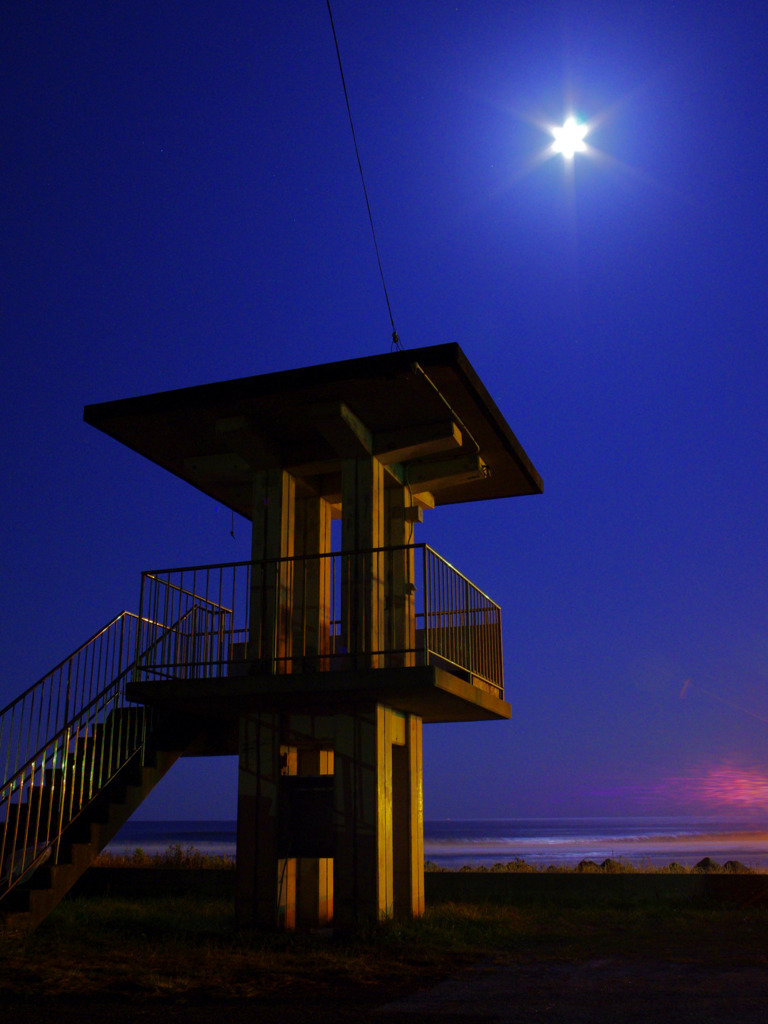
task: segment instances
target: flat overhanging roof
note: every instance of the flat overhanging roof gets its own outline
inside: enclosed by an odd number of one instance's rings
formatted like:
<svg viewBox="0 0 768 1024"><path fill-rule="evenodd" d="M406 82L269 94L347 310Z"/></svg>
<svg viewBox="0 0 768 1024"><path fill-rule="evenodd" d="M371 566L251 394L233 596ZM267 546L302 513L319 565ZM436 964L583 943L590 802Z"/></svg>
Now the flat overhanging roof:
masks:
<svg viewBox="0 0 768 1024"><path fill-rule="evenodd" d="M221 382L86 406L84 420L247 518L251 518L252 482L256 471L279 467L293 473L303 491L338 500L342 460L371 451L387 465L391 478L406 484L427 503L438 505L541 493L543 482L458 344L443 344Z"/></svg>

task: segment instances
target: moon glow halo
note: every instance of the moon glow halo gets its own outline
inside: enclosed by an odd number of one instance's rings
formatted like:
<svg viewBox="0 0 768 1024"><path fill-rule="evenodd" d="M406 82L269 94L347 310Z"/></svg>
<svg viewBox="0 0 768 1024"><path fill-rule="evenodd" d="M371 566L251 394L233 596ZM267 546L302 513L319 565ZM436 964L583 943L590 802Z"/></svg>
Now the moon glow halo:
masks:
<svg viewBox="0 0 768 1024"><path fill-rule="evenodd" d="M566 161L572 160L576 152L585 152L587 148L585 137L589 129L587 124L579 123L574 116L569 116L561 127L552 127L550 130L554 140L550 149L553 154L561 154Z"/></svg>

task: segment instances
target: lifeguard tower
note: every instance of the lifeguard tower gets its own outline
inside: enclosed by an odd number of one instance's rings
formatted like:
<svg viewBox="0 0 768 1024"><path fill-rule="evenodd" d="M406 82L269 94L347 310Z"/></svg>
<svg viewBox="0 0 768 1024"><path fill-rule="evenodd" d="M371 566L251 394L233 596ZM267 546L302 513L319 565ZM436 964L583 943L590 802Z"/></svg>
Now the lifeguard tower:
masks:
<svg viewBox="0 0 768 1024"><path fill-rule="evenodd" d="M152 721L184 721L186 753L239 754L236 915L241 924L346 927L360 920L423 913L422 724L509 718L511 709L504 699L500 607L415 535L416 526L440 505L538 493L543 487L535 469L458 345L444 344L87 406L85 420L253 522L251 560L243 563L144 572L131 663L126 673L120 720L133 721L144 706L137 742L152 736Z"/></svg>

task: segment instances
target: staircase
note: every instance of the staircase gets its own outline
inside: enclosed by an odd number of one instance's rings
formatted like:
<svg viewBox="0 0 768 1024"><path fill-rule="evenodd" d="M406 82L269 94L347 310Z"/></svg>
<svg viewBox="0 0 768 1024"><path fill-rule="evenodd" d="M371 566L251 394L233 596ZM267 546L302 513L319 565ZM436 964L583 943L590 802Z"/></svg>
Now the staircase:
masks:
<svg viewBox="0 0 768 1024"><path fill-rule="evenodd" d="M129 612L122 612L55 669L0 712L0 846L0 926L21 934L33 930L53 909L179 757L195 740L202 729L198 721L165 717L153 709L131 705L126 696L137 652L143 661L153 658L153 649L184 634L184 623L177 622L149 647L141 643L143 622Z"/></svg>

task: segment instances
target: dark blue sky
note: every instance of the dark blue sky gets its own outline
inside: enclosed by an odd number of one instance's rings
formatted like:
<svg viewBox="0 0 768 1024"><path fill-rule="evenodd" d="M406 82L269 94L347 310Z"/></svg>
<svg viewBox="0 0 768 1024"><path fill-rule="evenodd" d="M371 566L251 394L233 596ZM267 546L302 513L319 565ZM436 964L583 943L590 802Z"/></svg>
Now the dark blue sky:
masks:
<svg viewBox="0 0 768 1024"><path fill-rule="evenodd" d="M335 3L334 16L396 326L405 347L459 341L546 482L544 496L436 510L419 534L503 606L509 723L427 727L425 734L426 817L750 811L768 816L768 712L766 355L768 8L764 3L520 1ZM390 350L390 325L371 240L325 2L55 2L8 0L0 33L2 98L2 614L0 618L0 703L10 701L121 609L137 610L141 569L247 558L249 527L240 519L231 538L229 512L81 422L88 403ZM235 769L184 762L144 809L145 816L233 817ZM544 128L572 111L592 125L589 154L540 160L551 139Z"/></svg>

